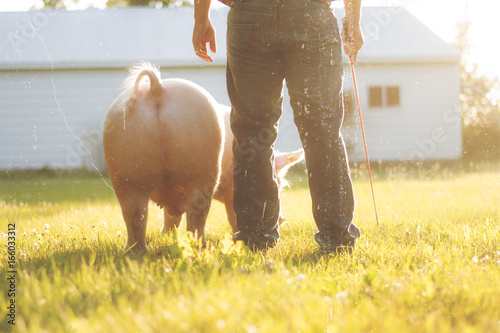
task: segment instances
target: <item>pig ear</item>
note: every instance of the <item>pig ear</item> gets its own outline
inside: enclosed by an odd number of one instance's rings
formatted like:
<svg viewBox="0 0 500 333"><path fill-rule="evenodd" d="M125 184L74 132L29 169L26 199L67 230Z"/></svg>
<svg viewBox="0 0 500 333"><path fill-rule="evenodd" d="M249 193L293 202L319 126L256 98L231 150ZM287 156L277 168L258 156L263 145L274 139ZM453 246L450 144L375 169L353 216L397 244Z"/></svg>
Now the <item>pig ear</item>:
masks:
<svg viewBox="0 0 500 333"><path fill-rule="evenodd" d="M301 149L293 152L281 153L277 153L275 156L275 167L276 171L278 174L285 173L289 169L288 168L297 163L303 159L304 152L303 149Z"/></svg>

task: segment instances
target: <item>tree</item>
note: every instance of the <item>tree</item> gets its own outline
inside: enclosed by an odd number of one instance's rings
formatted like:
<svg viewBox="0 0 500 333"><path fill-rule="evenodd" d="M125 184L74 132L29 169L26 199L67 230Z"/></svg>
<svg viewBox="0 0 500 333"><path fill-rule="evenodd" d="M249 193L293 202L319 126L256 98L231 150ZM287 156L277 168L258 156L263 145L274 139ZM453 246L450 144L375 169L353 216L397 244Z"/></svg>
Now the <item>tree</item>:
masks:
<svg viewBox="0 0 500 333"><path fill-rule="evenodd" d="M135 6L139 6L162 7L176 7L189 6L193 6L192 0L108 0L106 5L109 7L118 7Z"/></svg>
<svg viewBox="0 0 500 333"><path fill-rule="evenodd" d="M461 52L460 73L461 86L460 93L460 104L462 112L463 142L463 153L465 158L472 160L479 160L500 158L500 113L499 102L492 92L500 92L500 83L498 78L489 78L478 73L478 65L468 60L472 46L469 41L469 31L472 24L468 20L457 24L458 32L454 46Z"/></svg>
<svg viewBox="0 0 500 333"><path fill-rule="evenodd" d="M43 0L43 7L46 8L62 9L66 9L66 7L64 3L66 1L62 0ZM75 0L76 3L79 0Z"/></svg>
<svg viewBox="0 0 500 333"><path fill-rule="evenodd" d="M106 5L108 7L116 7L139 6L146 6L159 8L160 7L172 7L193 6L193 0L107 0ZM43 0L43 7L45 8L66 9L66 3L71 1L77 4L81 0Z"/></svg>

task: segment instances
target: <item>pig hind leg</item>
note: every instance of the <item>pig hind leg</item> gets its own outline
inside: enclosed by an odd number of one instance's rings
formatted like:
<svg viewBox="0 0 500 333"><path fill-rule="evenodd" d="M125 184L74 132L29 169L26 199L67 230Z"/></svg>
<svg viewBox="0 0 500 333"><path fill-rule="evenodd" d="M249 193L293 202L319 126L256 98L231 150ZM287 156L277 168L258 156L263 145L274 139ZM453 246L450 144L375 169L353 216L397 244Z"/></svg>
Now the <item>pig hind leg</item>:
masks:
<svg viewBox="0 0 500 333"><path fill-rule="evenodd" d="M206 221L210 208L216 182L213 180L207 180L205 182L191 186L187 192L186 213L187 227L187 231L193 233L198 238L202 238L203 242L205 242L205 236L204 232Z"/></svg>
<svg viewBox="0 0 500 333"><path fill-rule="evenodd" d="M139 189L132 185L128 185L115 186L115 192L121 207L123 216L126 224L128 237L127 248L133 246L135 243L134 250L142 250L146 249L146 230L148 215L148 210L149 192Z"/></svg>

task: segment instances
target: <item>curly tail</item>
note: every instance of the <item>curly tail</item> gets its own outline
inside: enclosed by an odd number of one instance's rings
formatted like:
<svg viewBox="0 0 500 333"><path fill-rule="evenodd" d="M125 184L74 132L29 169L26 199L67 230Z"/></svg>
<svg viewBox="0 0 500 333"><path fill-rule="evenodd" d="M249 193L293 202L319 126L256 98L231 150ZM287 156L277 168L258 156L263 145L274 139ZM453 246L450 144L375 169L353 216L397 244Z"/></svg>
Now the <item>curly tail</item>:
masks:
<svg viewBox="0 0 500 333"><path fill-rule="evenodd" d="M160 73L157 67L148 62L144 62L129 69L129 75L123 84L124 88L129 88L133 87L134 95L140 86L145 84L149 82L150 88L149 90L152 97L157 97L161 96L162 92L161 77Z"/></svg>

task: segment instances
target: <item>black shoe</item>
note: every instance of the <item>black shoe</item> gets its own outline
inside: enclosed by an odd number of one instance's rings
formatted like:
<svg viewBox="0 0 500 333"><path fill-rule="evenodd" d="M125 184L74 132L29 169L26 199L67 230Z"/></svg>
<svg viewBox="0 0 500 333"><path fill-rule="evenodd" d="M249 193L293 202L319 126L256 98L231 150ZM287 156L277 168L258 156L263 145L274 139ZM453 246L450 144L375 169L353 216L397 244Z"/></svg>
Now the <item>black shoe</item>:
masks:
<svg viewBox="0 0 500 333"><path fill-rule="evenodd" d="M277 239L277 237L273 237L272 235L263 233L258 231L252 232L253 233L239 231L234 234L233 239L235 241L243 241L246 246L253 252L258 251L265 251L276 246L279 240L279 235Z"/></svg>
<svg viewBox="0 0 500 333"><path fill-rule="evenodd" d="M345 253L351 254L355 247L356 238L352 237L352 239L342 242L337 239L330 238L325 236L321 233L317 232L314 236L315 241L319 244L321 249L328 253L334 253L338 254Z"/></svg>

